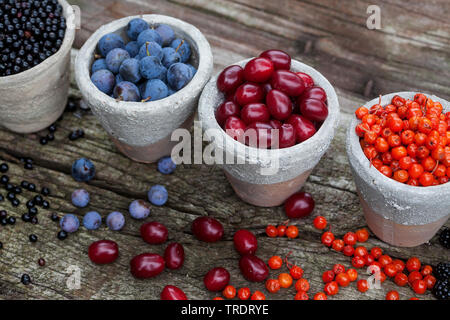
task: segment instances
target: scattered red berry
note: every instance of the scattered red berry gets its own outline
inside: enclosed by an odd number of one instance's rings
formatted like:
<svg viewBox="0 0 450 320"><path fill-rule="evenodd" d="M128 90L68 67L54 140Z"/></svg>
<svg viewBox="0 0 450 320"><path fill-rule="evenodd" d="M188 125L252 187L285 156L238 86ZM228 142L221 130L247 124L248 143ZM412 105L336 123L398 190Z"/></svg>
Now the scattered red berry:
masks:
<svg viewBox="0 0 450 320"><path fill-rule="evenodd" d="M327 220L322 216L317 216L314 220L313 222L314 226L316 229L321 230L325 229L327 225Z"/></svg>

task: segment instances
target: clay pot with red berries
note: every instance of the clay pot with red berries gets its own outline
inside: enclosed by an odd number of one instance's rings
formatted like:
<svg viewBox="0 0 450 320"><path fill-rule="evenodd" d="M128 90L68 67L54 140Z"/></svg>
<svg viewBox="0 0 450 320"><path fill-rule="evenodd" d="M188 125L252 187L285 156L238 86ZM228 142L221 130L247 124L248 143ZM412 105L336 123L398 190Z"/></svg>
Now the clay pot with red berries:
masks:
<svg viewBox="0 0 450 320"><path fill-rule="evenodd" d="M329 147L339 120L339 105L337 96L331 84L316 70L298 61L292 60L288 54L279 50L269 50L262 53L258 57L238 62L228 67L206 85L200 98L199 107L199 115L206 138L210 140L215 153L223 156L222 167L228 180L239 197L245 201L256 206L271 207L280 205L290 196L301 189L312 170Z"/></svg>
<svg viewBox="0 0 450 320"><path fill-rule="evenodd" d="M429 241L450 217L450 184L445 176L440 173L442 167L450 163L450 150L447 144L447 153L440 154L432 151L427 156L421 148L417 149L417 143L427 148L438 149L440 145L433 145L433 139L425 138L424 143L418 141L410 141L407 134L401 134L409 130L418 137L422 136L421 130L429 133L432 138L434 128L420 125L421 121L425 123L429 120L420 120L428 111L428 116L433 119L432 113L438 110L441 121L446 121L447 125L437 127L442 134L450 135L448 131L450 120L450 102L428 94L422 101L416 92L399 92L382 96L366 103L363 107L358 109L349 125L347 133L347 151L351 169L367 224L374 234L382 240L392 245L406 247L414 247ZM385 135L393 136L398 135L401 139L394 139ZM380 126L380 133L372 137L373 131L377 132ZM428 167L428 162L432 163L436 167ZM421 109L420 104L428 105ZM389 141L386 145L382 139Z"/></svg>

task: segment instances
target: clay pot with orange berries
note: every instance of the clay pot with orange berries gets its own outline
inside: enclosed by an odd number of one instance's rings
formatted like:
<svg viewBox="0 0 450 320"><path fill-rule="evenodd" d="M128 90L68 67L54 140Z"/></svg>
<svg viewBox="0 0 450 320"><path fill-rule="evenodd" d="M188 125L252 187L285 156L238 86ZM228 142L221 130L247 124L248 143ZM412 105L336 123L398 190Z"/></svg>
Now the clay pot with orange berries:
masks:
<svg viewBox="0 0 450 320"><path fill-rule="evenodd" d="M356 116L351 122L347 132L347 152L357 191L368 226L377 237L393 246L414 247L429 241L450 217L450 189L448 164L450 157L450 147L448 143L450 116L450 103L435 96L419 94L415 92L399 92L382 96L370 101L356 112ZM432 125L428 128L428 120L419 118L431 118ZM374 130L382 140L371 136ZM433 150L442 147L442 154ZM434 130L440 132L436 139ZM364 113L375 116L365 117ZM369 125L360 126L361 122ZM433 169L428 163L433 162Z"/></svg>

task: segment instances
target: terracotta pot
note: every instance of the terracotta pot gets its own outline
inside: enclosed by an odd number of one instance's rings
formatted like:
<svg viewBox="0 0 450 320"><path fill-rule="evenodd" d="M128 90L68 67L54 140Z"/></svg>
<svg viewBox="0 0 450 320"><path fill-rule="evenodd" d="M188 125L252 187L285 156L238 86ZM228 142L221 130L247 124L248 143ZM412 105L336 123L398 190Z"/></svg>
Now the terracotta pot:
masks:
<svg viewBox="0 0 450 320"><path fill-rule="evenodd" d="M0 77L0 124L10 130L19 133L29 133L39 131L47 127L57 120L64 111L67 101L70 82L70 53L75 36L75 28L71 28L70 21L74 21L74 12L71 6L64 0L58 0L62 6L67 25L65 36L62 46L55 54L48 58L38 65L26 71L13 75L5 77Z"/></svg>
<svg viewBox="0 0 450 320"><path fill-rule="evenodd" d="M450 183L437 186L423 187L416 187L403 184L385 176L372 166L364 154L359 143L359 138L355 132L355 126L360 122L356 117L351 121L347 134L347 153L367 224L374 234L382 240L394 246L411 247L417 246L430 240L447 220L450 216ZM396 94L404 98L412 99L417 92L399 92L382 96L381 105L387 105ZM449 102L434 96L428 95L433 100L441 102L445 110L450 111ZM377 103L380 98L375 98L364 105L368 108Z"/></svg>
<svg viewBox="0 0 450 320"><path fill-rule="evenodd" d="M213 58L210 46L207 40L197 28L183 21L170 17L159 15L145 15L141 16L133 16L114 21L98 29L85 43L78 54L75 65L76 80L84 99L120 151L135 161L151 163L166 155L170 155L172 147L178 142L171 142L170 137L173 131L178 128L190 128L200 94L204 86L210 78L213 66ZM197 68L197 72L191 81L181 90L164 99L151 102L128 102L118 101L98 90L90 80L90 71L96 49L97 44L103 35L114 32L127 39L125 29L129 21L139 17L151 24L166 24L171 26L178 37L185 39L191 46L192 52L191 63Z"/></svg>
<svg viewBox="0 0 450 320"><path fill-rule="evenodd" d="M311 172L328 148L332 140L339 121L339 102L335 91L326 78L314 69L298 61L293 60L291 70L295 72L305 72L313 78L317 86L321 87L327 92L329 115L315 135L309 139L292 147L283 149L264 150L246 146L227 135L218 124L215 118L215 112L220 103L224 101L224 96L216 87L217 76L210 80L203 91L199 104L199 116L206 137L211 139L215 152L223 153L227 159L233 159L232 163L225 162L221 165L230 183L237 194L243 200L254 205L264 207L271 207L280 205L291 195L301 189ZM208 135L209 130L220 131L220 142ZM278 163L278 169L269 173L264 171ZM234 63L243 67L250 59ZM256 152L260 154L256 157L251 154Z"/></svg>

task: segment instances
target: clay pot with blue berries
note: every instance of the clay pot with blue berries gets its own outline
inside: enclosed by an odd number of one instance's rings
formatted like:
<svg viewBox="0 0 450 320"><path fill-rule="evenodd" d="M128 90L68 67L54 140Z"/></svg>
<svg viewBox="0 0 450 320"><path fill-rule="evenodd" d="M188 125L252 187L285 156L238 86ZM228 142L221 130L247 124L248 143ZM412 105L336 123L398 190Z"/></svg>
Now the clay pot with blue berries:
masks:
<svg viewBox="0 0 450 320"><path fill-rule="evenodd" d="M114 21L98 29L86 42L79 52L75 64L76 80L85 101L89 106L118 149L129 158L139 162L152 163L164 156L170 155L173 147L180 142L171 140L172 132L179 128L191 129L200 94L210 77L213 66L213 57L209 43L202 33L195 27L178 19L161 15L143 15L128 17ZM185 83L179 83L177 76L191 71L191 79ZM189 46L190 55L186 55L185 45ZM187 66L194 71L184 70ZM173 63L173 58L175 62L181 59L180 63ZM142 77L141 81L133 76ZM161 70L167 70L165 76ZM115 37L119 43L114 44ZM141 71L139 76L137 68Z"/></svg>

